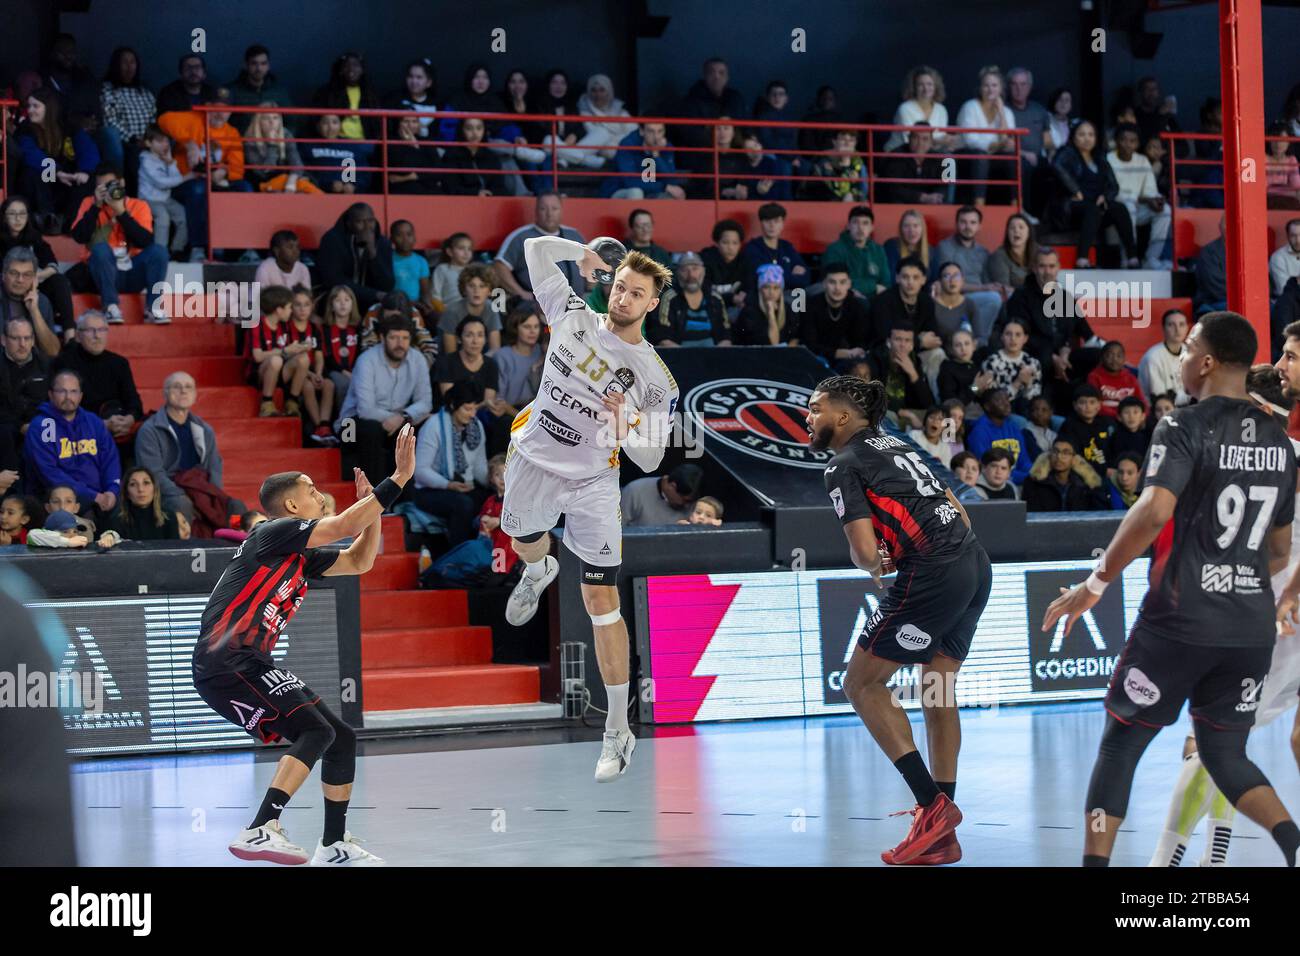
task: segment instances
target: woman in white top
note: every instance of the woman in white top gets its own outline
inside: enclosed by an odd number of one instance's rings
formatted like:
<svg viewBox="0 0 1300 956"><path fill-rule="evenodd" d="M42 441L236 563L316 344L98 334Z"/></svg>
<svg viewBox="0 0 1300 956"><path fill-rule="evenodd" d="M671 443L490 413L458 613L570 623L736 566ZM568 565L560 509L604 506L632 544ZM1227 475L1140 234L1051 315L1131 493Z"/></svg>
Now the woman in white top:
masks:
<svg viewBox="0 0 1300 956"><path fill-rule="evenodd" d="M894 116L893 124L912 126L921 121L928 122L931 127L943 127L949 124L948 112L943 104L945 97L943 80L938 71L922 64L910 70L904 80L902 91L902 100ZM909 140L906 131L899 130L892 133L884 146L887 151L893 151ZM941 129L936 129L932 135L933 143L937 146L944 144L946 135Z"/></svg>
<svg viewBox="0 0 1300 956"><path fill-rule="evenodd" d="M987 156L1004 154L1014 157L1016 153L1015 138L1004 131L1016 127L1014 115L1004 100L1004 80L997 66L986 66L979 71L979 96L965 102L959 111L955 126L990 130L986 133L961 133L962 152L977 154L980 158L968 162L968 180L986 180L994 176L1000 179L1014 179L1016 170L1012 162L991 163ZM971 186L975 206L984 206L988 184L977 183Z"/></svg>
<svg viewBox="0 0 1300 956"><path fill-rule="evenodd" d="M561 154L561 164L578 165L599 168L615 155L614 146L637 128L633 123L602 123L586 122L584 135L574 145L612 148L572 150ZM593 74L588 79L585 93L579 97L577 108L579 114L587 116L629 117L623 101L614 96L612 80L604 74Z"/></svg>
<svg viewBox="0 0 1300 956"><path fill-rule="evenodd" d="M954 453L950 444L946 439L944 433L946 422L945 413L941 407L932 406L925 413L923 429L911 429L908 433L908 437L921 448L936 458L945 468L949 466Z"/></svg>
<svg viewBox="0 0 1300 956"><path fill-rule="evenodd" d="M1170 392L1179 393L1183 391L1180 369L1181 355L1189 329L1189 320L1185 313L1178 309L1168 309L1162 317L1163 339L1144 354L1139 365L1138 374L1139 382L1148 397Z"/></svg>

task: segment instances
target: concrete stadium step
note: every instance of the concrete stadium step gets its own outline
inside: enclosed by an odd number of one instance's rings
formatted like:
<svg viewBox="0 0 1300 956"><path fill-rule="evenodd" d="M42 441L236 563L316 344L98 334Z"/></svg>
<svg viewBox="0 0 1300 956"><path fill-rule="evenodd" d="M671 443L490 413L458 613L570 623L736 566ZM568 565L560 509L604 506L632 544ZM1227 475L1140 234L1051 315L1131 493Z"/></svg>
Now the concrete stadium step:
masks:
<svg viewBox="0 0 1300 956"><path fill-rule="evenodd" d="M396 669L362 673L365 711L402 710L406 709L537 702L540 694L540 679L537 667L518 665L459 666Z"/></svg>
<svg viewBox="0 0 1300 956"><path fill-rule="evenodd" d="M260 481L268 474L285 471L298 470L305 472L316 482L326 482L337 481L340 469L340 456L337 449L311 449L291 447L266 449L255 455L225 457L224 468L225 481L234 484L246 484Z"/></svg>
<svg viewBox="0 0 1300 956"><path fill-rule="evenodd" d="M361 588L364 596L365 592L408 590L416 589L418 581L418 555L412 553L400 552L398 553L384 553L377 556L371 571L361 577ZM351 496L355 498L354 488Z"/></svg>
<svg viewBox="0 0 1300 956"><path fill-rule="evenodd" d="M301 446L301 422L293 418L262 418L252 417L240 419L218 418L210 421L217 435L218 446L226 458L234 451L267 452L296 449Z"/></svg>
<svg viewBox="0 0 1300 956"><path fill-rule="evenodd" d="M125 325L144 325L144 293L120 293L119 302ZM179 303L172 302L170 314L172 318L172 324L195 325L213 324L217 309L208 307L207 302L200 315L187 315L184 300ZM73 298L75 315L91 309L103 310L102 298L96 294L75 294Z"/></svg>
<svg viewBox="0 0 1300 956"><path fill-rule="evenodd" d="M376 591L363 593L361 600L361 624L363 631L377 631L410 627L419 624L435 625L445 627L469 625L467 592L455 590L415 590L411 591Z"/></svg>
<svg viewBox="0 0 1300 956"><path fill-rule="evenodd" d="M388 515L381 518L381 547L384 553L400 553L405 551L405 526L404 519L397 515ZM453 623L462 623L459 619Z"/></svg>
<svg viewBox="0 0 1300 956"><path fill-rule="evenodd" d="M398 669L491 664L493 649L491 628L481 626L431 626L384 630L371 630L362 625L362 676L368 673Z"/></svg>
<svg viewBox="0 0 1300 956"><path fill-rule="evenodd" d="M209 386L199 383L198 397L194 406L195 413L215 424L216 420L235 419L255 419L260 406L260 397L256 389L250 386Z"/></svg>
<svg viewBox="0 0 1300 956"><path fill-rule="evenodd" d="M170 357L146 357L132 360L131 365L137 385L141 388L160 388L167 375L179 370L185 371L194 377L200 388L218 386L238 386L247 384L244 374L244 358L240 356L200 356L192 357L185 354L183 340L178 334L177 343L177 353Z"/></svg>
<svg viewBox="0 0 1300 956"><path fill-rule="evenodd" d="M242 500L248 509L261 510L258 496L261 482L265 476L256 481L242 482L225 482L223 486L228 496ZM335 497L337 507L340 511L355 502L355 487L350 483L317 481L316 486L319 490L330 493ZM416 555L410 555L412 570L410 588L415 586L415 572L417 560ZM395 584L390 587L404 587L409 585ZM268 469L267 474L274 473ZM383 558L382 554L377 561Z"/></svg>
<svg viewBox="0 0 1300 956"><path fill-rule="evenodd" d="M110 348L134 361L138 358L169 356L229 356L234 354L235 332L234 326L211 324L193 326L178 330L163 326L141 324L118 326L109 331Z"/></svg>

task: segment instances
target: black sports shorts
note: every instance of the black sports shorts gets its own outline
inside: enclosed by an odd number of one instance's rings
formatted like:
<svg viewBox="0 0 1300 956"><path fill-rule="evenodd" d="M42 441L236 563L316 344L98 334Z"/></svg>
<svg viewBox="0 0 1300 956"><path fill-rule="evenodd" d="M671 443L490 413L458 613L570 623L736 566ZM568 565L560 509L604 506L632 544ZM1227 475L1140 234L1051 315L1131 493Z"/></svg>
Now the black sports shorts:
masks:
<svg viewBox="0 0 1300 956"><path fill-rule="evenodd" d="M254 738L270 743L280 739L295 740L300 724L292 718L301 708L314 705L321 699L290 671L258 663L242 671L213 674L195 680L195 687L201 698L225 719L241 727Z"/></svg>

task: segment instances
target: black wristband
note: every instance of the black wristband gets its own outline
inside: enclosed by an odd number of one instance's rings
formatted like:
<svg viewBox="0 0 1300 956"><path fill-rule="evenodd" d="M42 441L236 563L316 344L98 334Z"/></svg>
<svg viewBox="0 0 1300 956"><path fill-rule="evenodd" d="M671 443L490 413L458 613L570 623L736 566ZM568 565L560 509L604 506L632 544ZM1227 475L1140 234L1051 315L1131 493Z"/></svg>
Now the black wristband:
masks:
<svg viewBox="0 0 1300 956"><path fill-rule="evenodd" d="M377 486L372 490L376 500L380 502L385 511L389 510L402 493L402 487L387 477Z"/></svg>

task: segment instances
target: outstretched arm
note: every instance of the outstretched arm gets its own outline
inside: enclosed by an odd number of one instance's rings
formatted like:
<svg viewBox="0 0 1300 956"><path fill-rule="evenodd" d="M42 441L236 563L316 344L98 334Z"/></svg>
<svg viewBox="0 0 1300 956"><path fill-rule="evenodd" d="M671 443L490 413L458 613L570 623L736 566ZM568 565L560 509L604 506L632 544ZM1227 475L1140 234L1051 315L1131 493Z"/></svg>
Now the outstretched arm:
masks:
<svg viewBox="0 0 1300 956"><path fill-rule="evenodd" d="M318 520L312 530L307 546L312 548L327 545L344 538L356 538L369 526L377 523L386 507L371 490L367 494L339 515ZM408 423L399 431L396 448L396 467L391 477L392 482L403 488L410 479L414 470L415 429Z"/></svg>
<svg viewBox="0 0 1300 956"><path fill-rule="evenodd" d="M326 571L324 576L355 575L364 573L370 570L376 557L381 536L382 513L366 526L347 549L340 553L334 564ZM353 468L358 502L365 499L369 495L373 501L373 487L364 473L360 468Z"/></svg>

